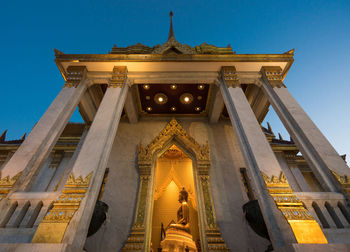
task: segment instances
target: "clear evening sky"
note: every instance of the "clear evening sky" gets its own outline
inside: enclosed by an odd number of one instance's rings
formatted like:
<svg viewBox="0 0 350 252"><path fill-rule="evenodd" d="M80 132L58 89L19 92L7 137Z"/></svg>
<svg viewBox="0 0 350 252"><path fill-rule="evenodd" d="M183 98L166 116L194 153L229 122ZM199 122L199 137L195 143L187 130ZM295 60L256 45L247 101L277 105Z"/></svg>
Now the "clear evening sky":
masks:
<svg viewBox="0 0 350 252"><path fill-rule="evenodd" d="M62 88L64 82L54 62L53 47L65 53L107 53L113 45L126 46L139 42L151 46L165 42L168 35L170 10L174 11L174 25L175 35L178 41L193 46L206 42L218 46L226 46L230 44L237 53L283 53L295 47L295 61L284 82L290 91L339 153L350 155L350 97L350 59L350 1L305 1L228 1L224 0L214 1L160 1L110 1L104 0L96 1L68 0L56 1L17 1L2 1L0 8L0 24L1 29L0 42L1 52L0 71L1 75L0 122L0 134L8 128L7 139L16 139L29 132ZM276 136L279 131L288 140L288 135L270 107L270 111L263 125L269 121ZM76 121L82 120L75 114L71 120Z"/></svg>

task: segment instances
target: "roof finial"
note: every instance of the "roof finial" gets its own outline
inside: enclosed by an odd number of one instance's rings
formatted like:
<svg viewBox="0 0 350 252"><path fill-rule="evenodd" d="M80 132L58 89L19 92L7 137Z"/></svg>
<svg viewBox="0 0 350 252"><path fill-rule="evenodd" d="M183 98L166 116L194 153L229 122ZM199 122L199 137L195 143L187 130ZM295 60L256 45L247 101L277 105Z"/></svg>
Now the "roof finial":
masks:
<svg viewBox="0 0 350 252"><path fill-rule="evenodd" d="M168 38L168 42L172 36L175 40L175 37L173 29L173 22L172 24L173 13L171 10L169 14L170 16L170 26Z"/></svg>

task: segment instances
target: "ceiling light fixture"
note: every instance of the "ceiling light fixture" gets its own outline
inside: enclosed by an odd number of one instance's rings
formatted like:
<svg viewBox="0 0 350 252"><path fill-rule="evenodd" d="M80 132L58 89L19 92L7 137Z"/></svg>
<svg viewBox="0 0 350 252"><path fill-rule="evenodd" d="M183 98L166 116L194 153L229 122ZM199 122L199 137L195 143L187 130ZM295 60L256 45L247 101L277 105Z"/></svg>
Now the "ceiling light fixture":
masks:
<svg viewBox="0 0 350 252"><path fill-rule="evenodd" d="M193 95L189 93L185 93L181 95L180 98L180 102L183 104L188 104L192 103L193 99Z"/></svg>
<svg viewBox="0 0 350 252"><path fill-rule="evenodd" d="M155 103L160 104L158 105L162 105L166 103L167 103L168 97L163 93L157 93L156 95L155 93L154 99Z"/></svg>
<svg viewBox="0 0 350 252"><path fill-rule="evenodd" d="M143 87L143 89L148 90L150 89L150 85L146 84L144 84Z"/></svg>

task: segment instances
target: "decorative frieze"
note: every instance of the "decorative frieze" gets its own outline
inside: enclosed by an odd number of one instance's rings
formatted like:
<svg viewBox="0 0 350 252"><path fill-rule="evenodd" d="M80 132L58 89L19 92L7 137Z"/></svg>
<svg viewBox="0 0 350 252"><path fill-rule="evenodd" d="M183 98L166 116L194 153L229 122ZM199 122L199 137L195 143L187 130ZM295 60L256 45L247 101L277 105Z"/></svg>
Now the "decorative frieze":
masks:
<svg viewBox="0 0 350 252"><path fill-rule="evenodd" d="M200 176L200 178L203 194L205 208L207 227L209 229L216 228L216 222L215 220L212 206L210 189L209 176Z"/></svg>
<svg viewBox="0 0 350 252"><path fill-rule="evenodd" d="M147 164L151 164L155 153L164 148L164 147L172 138L176 136L182 142L191 149L194 150L197 161L204 167L209 167L209 162L210 158L209 153L209 146L208 142L202 146L195 141L195 139L190 136L174 118L168 123L168 124L152 142L144 148L140 142L139 148L139 152L138 159L139 167Z"/></svg>
<svg viewBox="0 0 350 252"><path fill-rule="evenodd" d="M264 79L268 81L272 87L276 87L280 88L281 87L285 87L285 86L282 81L283 79L282 71L281 67L277 66L265 66L261 68L261 71L263 78Z"/></svg>
<svg viewBox="0 0 350 252"><path fill-rule="evenodd" d="M89 175L84 178L81 176L75 177L73 173L70 173L69 177L63 190L61 195L54 201L52 209L48 212L38 227L34 236L31 243L60 243L64 236L67 227L74 215L77 210L79 209L81 201L84 199L86 192L89 186L92 175L92 171Z"/></svg>
<svg viewBox="0 0 350 252"><path fill-rule="evenodd" d="M125 66L115 66L113 69L112 77L110 83L109 82L109 87L113 87L114 88L118 87L121 88L125 81L127 77L127 67Z"/></svg>
<svg viewBox="0 0 350 252"><path fill-rule="evenodd" d="M227 86L227 87L231 87L235 88L240 86L239 80L236 72L236 68L233 66L223 66L221 69L221 77L224 82Z"/></svg>
<svg viewBox="0 0 350 252"><path fill-rule="evenodd" d="M87 71L86 67L84 66L69 66L67 69L66 82L64 86L69 88L74 87L76 88L82 80L84 77Z"/></svg>
<svg viewBox="0 0 350 252"><path fill-rule="evenodd" d="M270 177L265 174L261 172L262 176L267 187L269 193L276 203L277 207L282 213L290 225L298 243L328 243L327 240L320 227L311 214L304 206L303 202L298 199L294 194L283 172L282 171L279 177L275 176Z"/></svg>

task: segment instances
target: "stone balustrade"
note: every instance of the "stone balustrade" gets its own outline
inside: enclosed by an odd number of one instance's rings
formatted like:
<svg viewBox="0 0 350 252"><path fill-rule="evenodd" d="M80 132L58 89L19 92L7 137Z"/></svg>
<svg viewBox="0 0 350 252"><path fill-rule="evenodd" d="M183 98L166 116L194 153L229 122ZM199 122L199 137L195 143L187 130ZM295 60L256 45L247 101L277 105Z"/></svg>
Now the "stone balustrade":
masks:
<svg viewBox="0 0 350 252"><path fill-rule="evenodd" d="M8 207L0 220L0 243L13 243L30 242L33 235L36 229L48 211L52 206L52 204L59 194L58 192L15 192L10 197Z"/></svg>
<svg viewBox="0 0 350 252"><path fill-rule="evenodd" d="M350 212L345 199L344 195L340 193L330 192L295 192L295 194L305 205L308 210L312 213L313 217L317 220L321 227L329 243L337 243L345 239L350 236Z"/></svg>

